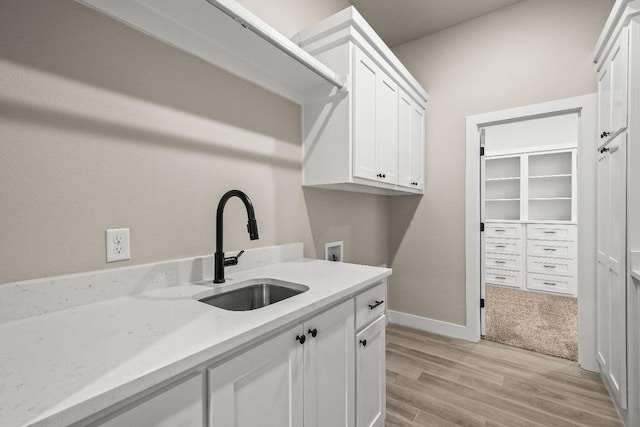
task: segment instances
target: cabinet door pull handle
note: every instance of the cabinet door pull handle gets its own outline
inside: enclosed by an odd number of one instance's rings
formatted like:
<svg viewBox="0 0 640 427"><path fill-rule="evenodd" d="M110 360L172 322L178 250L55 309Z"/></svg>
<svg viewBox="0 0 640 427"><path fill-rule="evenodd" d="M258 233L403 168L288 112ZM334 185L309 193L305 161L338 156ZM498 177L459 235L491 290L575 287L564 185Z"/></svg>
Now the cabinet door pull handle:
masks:
<svg viewBox="0 0 640 427"><path fill-rule="evenodd" d="M375 304L370 304L368 305L371 310L372 310L384 303L384 300L377 301L376 299Z"/></svg>
<svg viewBox="0 0 640 427"><path fill-rule="evenodd" d="M305 340L306 342L306 337L303 333L302 335L298 335L296 336L296 340L299 341L300 344L304 344Z"/></svg>
<svg viewBox="0 0 640 427"><path fill-rule="evenodd" d="M314 339L316 337L318 332L317 329L318 328L313 328L315 329L309 329L308 332Z"/></svg>
<svg viewBox="0 0 640 427"><path fill-rule="evenodd" d="M367 340L365 339L363 340L358 341L364 346L362 347L366 347L367 343Z"/></svg>
<svg viewBox="0 0 640 427"><path fill-rule="evenodd" d="M556 283L550 282L543 282L543 284L551 286L556 286Z"/></svg>

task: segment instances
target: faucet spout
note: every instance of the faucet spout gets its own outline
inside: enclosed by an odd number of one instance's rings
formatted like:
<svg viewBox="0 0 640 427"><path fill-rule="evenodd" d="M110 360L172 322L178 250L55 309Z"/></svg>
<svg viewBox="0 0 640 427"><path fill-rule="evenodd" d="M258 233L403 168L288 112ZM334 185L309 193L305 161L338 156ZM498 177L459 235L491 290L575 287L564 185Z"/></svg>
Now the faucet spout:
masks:
<svg viewBox="0 0 640 427"><path fill-rule="evenodd" d="M247 229L251 241L259 238L257 222L255 218L255 212L251 200L244 192L237 190L230 190L223 195L218 204L216 218L216 251L214 257L214 283L225 283L224 270L225 265L233 265L237 264L237 257L225 258L223 250L223 215L225 206L228 200L233 197L238 197L243 203L246 209L248 218Z"/></svg>

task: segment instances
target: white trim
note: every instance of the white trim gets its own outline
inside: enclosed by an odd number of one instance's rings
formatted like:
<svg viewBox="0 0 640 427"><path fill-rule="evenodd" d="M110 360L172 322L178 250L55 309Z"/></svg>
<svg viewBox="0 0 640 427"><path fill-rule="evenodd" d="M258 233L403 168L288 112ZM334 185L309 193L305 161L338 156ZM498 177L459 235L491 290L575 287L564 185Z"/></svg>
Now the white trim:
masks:
<svg viewBox="0 0 640 427"><path fill-rule="evenodd" d="M395 323L406 326L437 334L465 340L469 340L467 336L467 328L463 325L456 324L423 317L396 311L388 310L387 313L389 323Z"/></svg>
<svg viewBox="0 0 640 427"><path fill-rule="evenodd" d="M578 308L579 318L578 345L579 363L585 370L598 371L596 356L595 289L595 272L594 268L595 246L595 165L597 127L597 94L590 94L581 96L466 117L466 207L465 230L466 284L466 335L468 340L475 341L480 340L480 227L480 210L479 179L480 173L479 130L481 126L527 117L546 116L574 112L580 112L579 164L578 213L579 218L578 233L580 244L578 260Z"/></svg>

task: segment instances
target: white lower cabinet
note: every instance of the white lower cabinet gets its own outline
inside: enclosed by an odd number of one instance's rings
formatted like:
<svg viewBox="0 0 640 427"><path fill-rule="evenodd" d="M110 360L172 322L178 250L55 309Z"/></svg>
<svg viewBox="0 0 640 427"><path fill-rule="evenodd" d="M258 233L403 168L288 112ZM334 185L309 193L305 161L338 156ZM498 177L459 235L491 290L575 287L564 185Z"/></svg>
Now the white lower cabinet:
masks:
<svg viewBox="0 0 640 427"><path fill-rule="evenodd" d="M385 332L385 325L386 317L383 315L356 335L356 388L357 392L356 409L356 423L357 427L383 426L385 418Z"/></svg>
<svg viewBox="0 0 640 427"><path fill-rule="evenodd" d="M349 300L245 352L209 369L209 426L226 426L245 427L261 426L324 427L353 426L355 421L354 406L354 349L352 341L354 334L353 300Z"/></svg>
<svg viewBox="0 0 640 427"><path fill-rule="evenodd" d="M165 427L197 427L202 426L204 417L202 391L202 375L198 373L170 385L137 401L110 415L90 425L94 426L115 427L144 426Z"/></svg>

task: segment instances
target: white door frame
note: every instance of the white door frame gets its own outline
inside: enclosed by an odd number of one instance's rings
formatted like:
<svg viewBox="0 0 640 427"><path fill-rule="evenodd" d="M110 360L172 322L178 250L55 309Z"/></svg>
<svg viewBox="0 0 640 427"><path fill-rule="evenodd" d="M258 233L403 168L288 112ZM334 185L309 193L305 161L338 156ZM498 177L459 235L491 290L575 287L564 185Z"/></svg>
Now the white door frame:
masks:
<svg viewBox="0 0 640 427"><path fill-rule="evenodd" d="M480 341L480 250L480 154L479 131L480 127L521 118L542 117L563 113L578 112L580 129L578 147L579 165L577 173L578 179L578 296L578 363L585 369L597 372L598 368L596 356L596 287L595 283L596 235L596 194L597 94L591 94L466 117L466 210L465 233L466 281L466 338L471 341Z"/></svg>

